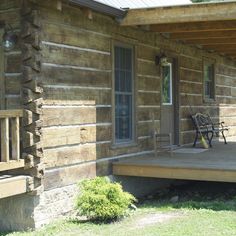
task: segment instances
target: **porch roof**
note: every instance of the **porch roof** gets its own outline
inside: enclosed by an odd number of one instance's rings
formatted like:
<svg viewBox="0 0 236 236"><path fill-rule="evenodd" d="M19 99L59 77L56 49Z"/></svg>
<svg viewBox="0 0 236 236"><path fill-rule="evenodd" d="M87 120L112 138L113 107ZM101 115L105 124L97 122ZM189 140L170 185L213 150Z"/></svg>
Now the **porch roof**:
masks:
<svg viewBox="0 0 236 236"><path fill-rule="evenodd" d="M180 40L186 44L195 45L201 48L209 51L213 51L236 60L236 1L231 2L206 3L196 4L165 7L134 9L129 9L126 15L121 22L121 25L126 26L146 26L149 30L163 34L171 40Z"/></svg>

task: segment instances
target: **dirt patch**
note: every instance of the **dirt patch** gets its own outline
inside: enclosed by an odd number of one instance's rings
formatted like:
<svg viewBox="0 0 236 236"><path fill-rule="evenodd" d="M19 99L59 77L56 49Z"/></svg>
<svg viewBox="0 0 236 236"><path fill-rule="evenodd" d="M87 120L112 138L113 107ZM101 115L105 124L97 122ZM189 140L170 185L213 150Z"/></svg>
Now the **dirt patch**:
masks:
<svg viewBox="0 0 236 236"><path fill-rule="evenodd" d="M182 213L170 212L166 213L160 212L162 213L156 213L148 214L140 218L136 221L134 223L135 228L142 228L150 225L167 222L168 221L172 219L182 217L183 215Z"/></svg>

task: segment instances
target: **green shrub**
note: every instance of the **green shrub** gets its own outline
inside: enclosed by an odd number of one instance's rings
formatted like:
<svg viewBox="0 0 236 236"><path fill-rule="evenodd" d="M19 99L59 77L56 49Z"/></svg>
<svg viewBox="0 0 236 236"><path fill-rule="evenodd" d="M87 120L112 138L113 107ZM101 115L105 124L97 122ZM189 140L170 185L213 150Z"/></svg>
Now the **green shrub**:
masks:
<svg viewBox="0 0 236 236"><path fill-rule="evenodd" d="M85 216L92 220L102 221L104 222L114 220L126 214L128 209L132 204L136 200L134 196L129 193L123 191L122 186L118 183L111 183L109 179L104 177L96 177L95 179L87 180L83 180L79 185L80 189L80 193L78 197L77 196L76 208L81 216Z"/></svg>

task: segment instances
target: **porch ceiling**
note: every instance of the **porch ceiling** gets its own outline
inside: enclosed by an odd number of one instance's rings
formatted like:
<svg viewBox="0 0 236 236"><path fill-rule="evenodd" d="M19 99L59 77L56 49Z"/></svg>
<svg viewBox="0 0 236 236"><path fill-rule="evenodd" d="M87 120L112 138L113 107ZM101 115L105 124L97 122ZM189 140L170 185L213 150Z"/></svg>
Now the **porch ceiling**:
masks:
<svg viewBox="0 0 236 236"><path fill-rule="evenodd" d="M178 6L153 8L137 9L129 10L121 23L124 26L146 26L149 30L163 34L172 40L179 40L190 45L195 45L203 49L216 52L236 60L236 1L233 2L226 2L197 4Z"/></svg>

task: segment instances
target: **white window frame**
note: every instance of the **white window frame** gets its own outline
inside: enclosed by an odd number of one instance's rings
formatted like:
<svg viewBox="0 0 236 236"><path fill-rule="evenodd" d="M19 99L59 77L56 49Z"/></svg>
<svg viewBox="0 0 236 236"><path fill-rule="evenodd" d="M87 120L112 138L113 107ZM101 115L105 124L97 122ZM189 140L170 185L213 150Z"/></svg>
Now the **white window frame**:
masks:
<svg viewBox="0 0 236 236"><path fill-rule="evenodd" d="M113 132L113 136L112 134L113 140L113 147L117 147L121 146L121 147L134 144L136 139L134 138L136 137L135 120L135 81L134 83L135 77L135 55L136 57L135 51L135 47L132 45L124 43L117 42L113 42L112 50L113 52L113 97L113 103L112 101L113 107ZM132 97L132 112L131 131L131 138L129 139L125 139L121 140L116 138L115 131L116 131L115 110L115 95L116 97L115 84L115 47L121 47L129 49L133 50L132 51L132 85L131 83L132 89L131 95ZM124 92L124 93L128 93L130 92Z"/></svg>
<svg viewBox="0 0 236 236"><path fill-rule="evenodd" d="M163 67L169 67L170 69L170 102L167 103L163 102L162 103L162 105L173 105L173 67L172 63L170 63L168 62L167 64L162 66ZM164 77L163 76L163 72L162 74L162 86L161 90L162 88L162 94L163 92L163 81ZM163 93L162 95L162 99L163 101Z"/></svg>
<svg viewBox="0 0 236 236"><path fill-rule="evenodd" d="M210 102L215 101L216 97L216 83L215 66L215 61L213 59L207 58L203 58L203 68L202 66L203 70L202 72L203 78L203 96L204 102ZM213 97L209 97L206 93L205 84L206 82L204 74L205 76L205 65L207 65L207 64L212 66L213 68L213 72L212 77L213 75L212 82Z"/></svg>

